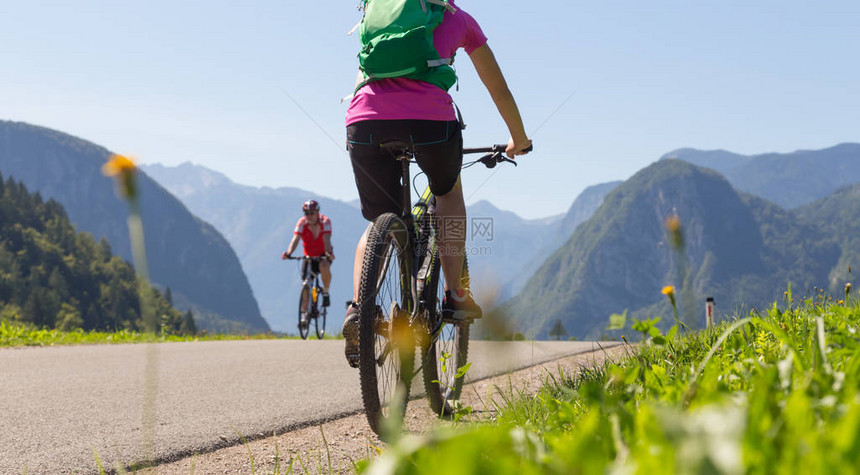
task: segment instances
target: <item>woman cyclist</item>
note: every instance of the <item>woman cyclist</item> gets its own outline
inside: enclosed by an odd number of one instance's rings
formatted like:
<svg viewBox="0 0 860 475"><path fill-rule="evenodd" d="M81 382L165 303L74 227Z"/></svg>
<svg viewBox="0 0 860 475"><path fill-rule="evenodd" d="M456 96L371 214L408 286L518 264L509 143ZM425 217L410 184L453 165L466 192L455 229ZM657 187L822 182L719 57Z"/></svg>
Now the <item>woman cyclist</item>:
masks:
<svg viewBox="0 0 860 475"><path fill-rule="evenodd" d="M399 213L402 193L400 164L379 145L393 140L412 144L417 163L428 179L430 188L436 197L436 213L441 224L460 219L459 228L464 231L466 211L460 177L462 161L462 135L451 97L445 89L431 83L406 78L372 80L357 90L349 105L346 115L348 149L360 198L363 217L371 221L385 212ZM463 48L469 56L482 82L490 94L511 135L506 151L508 157L525 154L531 143L525 131L519 110L484 34L476 21L472 17L449 0L442 22L433 30L433 44L441 58L453 58L458 48ZM445 278L445 296L443 302L443 313L447 318L462 319L480 318L481 310L468 290L463 287L459 279L465 251L465 232L446 232L443 225L440 242L441 267ZM358 309L353 305L348 309L343 328L346 356L351 365L358 366ZM358 287L369 226L357 245L354 266L354 301L358 300ZM365 79L360 70L357 85Z"/></svg>

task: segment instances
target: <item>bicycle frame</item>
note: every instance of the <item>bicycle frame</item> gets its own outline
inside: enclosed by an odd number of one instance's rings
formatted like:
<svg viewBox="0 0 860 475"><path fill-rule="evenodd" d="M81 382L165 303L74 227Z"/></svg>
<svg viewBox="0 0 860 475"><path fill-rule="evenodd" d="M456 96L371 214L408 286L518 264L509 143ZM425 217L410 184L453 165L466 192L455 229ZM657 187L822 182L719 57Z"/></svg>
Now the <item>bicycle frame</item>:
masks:
<svg viewBox="0 0 860 475"><path fill-rule="evenodd" d="M313 271L313 264L311 260L307 260L303 263L302 280L303 285L306 283L310 285L310 287L320 287L319 282L319 273Z"/></svg>
<svg viewBox="0 0 860 475"><path fill-rule="evenodd" d="M303 261L301 274L302 282L302 286L307 285L310 291L306 311L309 318L317 318L319 312L318 305L318 299L320 294L319 290L316 291L316 297L313 296L315 289L323 289L320 280L320 273L314 272L313 265L314 257L303 256L290 259Z"/></svg>
<svg viewBox="0 0 860 475"><path fill-rule="evenodd" d="M418 296L422 295L426 280L431 274L436 242L432 235L433 223L430 223L430 229L422 229L420 223L428 211L435 197L428 185L415 203L411 205L410 173L409 168L415 153L409 144L401 144L405 147L394 157L401 162L403 190L402 194L400 218L404 223L408 233L407 246L404 253L407 261L406 266L411 270L408 280L401 281L402 299L412 322L424 312L424 301ZM483 157L464 166L465 168L479 162L492 169L499 163L506 162L516 165L516 161L506 158L503 154L507 145L495 145L490 147L478 148L463 148L463 154L485 153ZM423 233L428 232L427 242L422 241ZM420 266L414 265L416 260L420 260ZM431 330L431 334L436 332L437 328ZM531 146L525 151L532 151ZM407 274L401 271L401 276Z"/></svg>
<svg viewBox="0 0 860 475"><path fill-rule="evenodd" d="M428 185L421 195L418 201L411 205L410 173L409 168L414 154L408 149L395 158L401 162L403 190L400 218L404 223L407 231L407 248L402 251L406 261L406 267L410 270L409 278L401 282L402 300L406 306L405 310L410 316L410 323L424 313L424 301L419 297L423 292L424 285L431 270L432 261L435 248L435 241L429 235L427 246L421 241L422 231L419 224L425 216L435 197ZM401 278L407 274L401 268ZM420 266L414 265L420 259ZM423 252L429 247L429 252Z"/></svg>
<svg viewBox="0 0 860 475"><path fill-rule="evenodd" d="M409 278L401 282L402 299L412 322L423 310L423 302L418 296L422 293L426 278L430 274L433 256L435 252L435 240L431 240L429 235L427 247L420 240L422 230L418 224L425 215L429 208L434 196L428 185L415 204L411 205L410 173L409 168L415 153L410 143L390 143L392 154L399 148L394 159L401 162L403 186L400 217L407 231L406 249L403 250L406 261L405 267L409 269ZM499 163L508 162L516 165L515 161L504 157L505 144L481 148L463 148L463 154L486 153L483 157L464 166L465 168L479 162L492 169ZM414 266L416 258L421 260L421 266ZM382 269L387 269L389 259L389 255ZM406 269L401 269L401 276L407 275ZM524 152L531 152L531 146ZM426 247L430 252L424 253ZM383 276L387 273L382 271Z"/></svg>

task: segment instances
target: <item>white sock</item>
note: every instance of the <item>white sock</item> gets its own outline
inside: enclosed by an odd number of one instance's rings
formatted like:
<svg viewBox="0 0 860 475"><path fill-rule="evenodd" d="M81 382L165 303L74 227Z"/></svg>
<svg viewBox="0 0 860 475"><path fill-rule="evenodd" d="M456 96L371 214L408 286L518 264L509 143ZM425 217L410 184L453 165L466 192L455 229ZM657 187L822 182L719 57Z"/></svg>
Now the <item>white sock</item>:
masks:
<svg viewBox="0 0 860 475"><path fill-rule="evenodd" d="M455 290L449 292L452 298L452 299L459 302L463 302L467 300L468 296L467 292L463 289L459 289L459 292ZM461 291L462 292L462 296L458 295Z"/></svg>

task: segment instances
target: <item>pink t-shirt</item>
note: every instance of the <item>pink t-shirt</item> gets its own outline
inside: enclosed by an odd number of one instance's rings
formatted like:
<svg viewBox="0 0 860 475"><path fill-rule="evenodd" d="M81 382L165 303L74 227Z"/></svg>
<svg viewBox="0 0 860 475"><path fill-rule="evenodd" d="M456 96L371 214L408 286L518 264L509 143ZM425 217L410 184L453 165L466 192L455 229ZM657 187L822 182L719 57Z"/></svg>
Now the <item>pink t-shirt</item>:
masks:
<svg viewBox="0 0 860 475"><path fill-rule="evenodd" d="M426 82L402 78L376 80L360 88L351 101L346 114L346 125L365 120L417 119L447 121L456 119L451 97L448 93L437 86ZM434 30L434 46L442 58L450 58L462 46L468 55L488 41L475 19L450 1L449 3L457 9L455 15L446 10L442 23Z"/></svg>

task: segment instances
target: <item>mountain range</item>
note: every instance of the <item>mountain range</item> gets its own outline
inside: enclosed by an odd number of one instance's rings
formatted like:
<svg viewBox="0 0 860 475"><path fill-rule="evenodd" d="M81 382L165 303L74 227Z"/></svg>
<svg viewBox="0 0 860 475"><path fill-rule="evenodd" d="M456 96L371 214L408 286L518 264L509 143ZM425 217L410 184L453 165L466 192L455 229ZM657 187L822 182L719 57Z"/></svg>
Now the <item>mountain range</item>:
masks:
<svg viewBox="0 0 860 475"><path fill-rule="evenodd" d="M747 156L721 150L711 151L702 151L688 148L676 150L664 155L662 159L680 159L699 166L713 169L724 175L735 188L759 196L789 209L798 207L829 195L836 189L860 182L860 167L857 162L860 155L860 143L844 143L821 150L803 150L790 153L770 153Z"/></svg>
<svg viewBox="0 0 860 475"><path fill-rule="evenodd" d="M561 322L568 334L584 339L605 336L609 315L627 310L635 318L662 316L664 325L672 324L672 308L660 289L671 284L678 290L677 301L681 319L693 326L701 325L700 313L706 296L715 297L723 315L764 306L780 300L789 283L796 292L810 295L819 286L838 296L851 277L847 270L860 254L855 222L860 206L860 188L838 188L854 177L860 182L860 145L845 144L825 150L745 157L724 152L701 152L687 149L668 155L684 157L684 161L666 157L643 169L608 194L595 214L575 230L571 237L536 270L521 293L503 306L513 328L545 338L555 322ZM664 225L670 215L680 218L683 246L675 249ZM841 176L820 180L819 167ZM776 203L795 205L790 211ZM714 170L726 171L726 177Z"/></svg>
<svg viewBox="0 0 860 475"><path fill-rule="evenodd" d="M665 285L675 285L680 320L697 327L704 296L716 297L721 315L772 304L790 284L797 294L821 287L836 295L853 278L849 267L860 255L860 240L854 220L860 210L860 144L845 143L823 150L746 156L720 150L677 149L622 182L605 183L584 189L564 215L527 220L482 201L469 205L468 245L476 295L486 306L505 301L500 310L509 316L509 328L543 338L558 322L575 338L618 336L605 330L608 315L625 311L633 318L663 316L662 325L672 324L672 307L660 291ZM339 303L351 298L353 250L366 225L354 202L336 201L299 188L258 188L236 184L222 174L197 165L185 164L175 167L152 165L140 167L148 253L154 281L161 288L171 287L177 308L193 308L202 328L208 328L293 331L296 319L298 267L280 260L305 199L317 199L334 224L335 264L328 332L338 332L343 313ZM125 204L115 196L111 182L98 171L111 152L97 145L51 130L15 122L0 122L0 172L61 203L78 229L109 240L115 252L129 260ZM682 247L664 228L668 217L680 219Z"/></svg>
<svg viewBox="0 0 860 475"><path fill-rule="evenodd" d="M193 309L199 328L213 331L254 332L269 331L269 326L263 319L240 263L228 242L214 227L191 214L182 203L144 173L139 173L139 186L149 268L153 283L163 289L170 288L175 306L182 310ZM106 238L116 254L131 262L131 255L127 223L128 207L115 193L113 181L102 175L100 168L112 154L107 149L61 132L20 122L0 121L0 172L21 182L29 189L60 203L78 230L90 233L97 239Z"/></svg>
<svg viewBox="0 0 860 475"><path fill-rule="evenodd" d="M280 255L287 246L304 201L314 199L321 203L321 212L333 221L332 241L336 257L332 270L331 292L333 305L328 317L329 332L339 332L345 310L339 303L352 299L352 259L356 244L367 225L359 211L357 201L345 202L325 197L309 191L296 188L259 188L237 184L222 174L202 166L187 163L172 167L157 164L141 166L144 170L177 197L196 215L209 222L224 234L238 254L265 317L274 330L295 331L298 304L299 272L294 264L281 262ZM531 220L524 219L511 212L500 210L487 201L480 201L468 207L467 247L470 252L470 266L474 279L474 291L482 301L495 302L515 295L509 280L532 270L527 267L531 262L540 262L547 246L557 241L558 227L564 223L562 216Z"/></svg>

